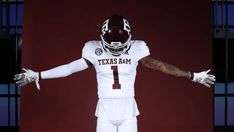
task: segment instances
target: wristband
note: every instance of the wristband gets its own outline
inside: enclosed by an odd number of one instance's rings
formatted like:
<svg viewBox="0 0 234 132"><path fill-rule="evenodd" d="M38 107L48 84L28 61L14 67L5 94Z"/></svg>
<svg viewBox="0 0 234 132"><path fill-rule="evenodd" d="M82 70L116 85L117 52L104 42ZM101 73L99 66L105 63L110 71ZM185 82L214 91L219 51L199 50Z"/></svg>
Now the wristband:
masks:
<svg viewBox="0 0 234 132"><path fill-rule="evenodd" d="M39 72L39 80L42 79L41 76L41 72Z"/></svg>
<svg viewBox="0 0 234 132"><path fill-rule="evenodd" d="M189 80L193 80L194 76L194 73L193 72L189 72L188 80L189 78Z"/></svg>

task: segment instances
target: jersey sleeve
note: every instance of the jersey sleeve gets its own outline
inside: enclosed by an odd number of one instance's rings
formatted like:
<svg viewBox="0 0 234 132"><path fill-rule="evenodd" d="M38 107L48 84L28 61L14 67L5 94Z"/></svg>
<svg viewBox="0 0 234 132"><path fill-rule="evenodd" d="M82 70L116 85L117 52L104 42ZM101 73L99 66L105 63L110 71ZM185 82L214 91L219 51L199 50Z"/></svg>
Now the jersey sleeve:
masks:
<svg viewBox="0 0 234 132"><path fill-rule="evenodd" d="M93 65L95 60L94 54L95 52L92 44L89 40L89 42L87 42L82 50L82 57L86 59L92 63Z"/></svg>
<svg viewBox="0 0 234 132"><path fill-rule="evenodd" d="M76 60L67 64L62 65L48 70L44 71L41 72L41 77L42 79L46 79L59 78L68 76L76 72L78 72L84 70L88 68L88 66L84 59L82 58L77 60Z"/></svg>
<svg viewBox="0 0 234 132"><path fill-rule="evenodd" d="M143 58L149 55L150 55L150 53L149 49L147 45L144 41L141 41L139 47L137 51L136 60L138 61Z"/></svg>

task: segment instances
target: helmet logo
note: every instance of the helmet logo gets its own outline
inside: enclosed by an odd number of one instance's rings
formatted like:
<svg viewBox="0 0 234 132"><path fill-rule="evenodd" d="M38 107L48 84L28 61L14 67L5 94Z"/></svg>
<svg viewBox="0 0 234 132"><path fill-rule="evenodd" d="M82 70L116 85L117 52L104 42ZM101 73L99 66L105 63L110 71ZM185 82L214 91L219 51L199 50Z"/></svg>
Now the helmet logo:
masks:
<svg viewBox="0 0 234 132"><path fill-rule="evenodd" d="M105 20L107 21L104 21L102 28L102 35L104 35L106 31L107 32L108 31L108 27L109 19Z"/></svg>
<svg viewBox="0 0 234 132"><path fill-rule="evenodd" d="M131 30L131 29L129 24L127 20L125 19L123 19L124 25L124 30L128 32L129 35Z"/></svg>
<svg viewBox="0 0 234 132"><path fill-rule="evenodd" d="M109 31L108 30L108 26L109 20L108 18L107 20L103 22L102 31L102 35L106 33L105 32ZM124 30L128 32L129 35L131 30L129 23L126 19L123 19L124 26Z"/></svg>

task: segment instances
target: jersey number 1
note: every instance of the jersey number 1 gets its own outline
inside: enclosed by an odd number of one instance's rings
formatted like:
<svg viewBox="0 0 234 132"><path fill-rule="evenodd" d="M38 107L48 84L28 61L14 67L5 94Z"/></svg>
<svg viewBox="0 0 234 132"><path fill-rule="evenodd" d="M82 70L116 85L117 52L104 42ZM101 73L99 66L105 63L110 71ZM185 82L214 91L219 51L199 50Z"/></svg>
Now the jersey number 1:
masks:
<svg viewBox="0 0 234 132"><path fill-rule="evenodd" d="M113 70L114 84L112 85L113 89L121 89L121 84L119 82L118 67L119 66L111 66L112 71Z"/></svg>

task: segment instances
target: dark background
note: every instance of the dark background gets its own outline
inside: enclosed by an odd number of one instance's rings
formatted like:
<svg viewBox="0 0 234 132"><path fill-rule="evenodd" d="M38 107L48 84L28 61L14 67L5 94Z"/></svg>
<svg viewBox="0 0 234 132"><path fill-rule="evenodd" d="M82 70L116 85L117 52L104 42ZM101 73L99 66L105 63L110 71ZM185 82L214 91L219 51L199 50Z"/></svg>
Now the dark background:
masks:
<svg viewBox="0 0 234 132"><path fill-rule="evenodd" d="M22 54L23 67L32 69L36 71L42 71L72 61L81 57L81 51L83 46L86 41L99 38L100 27L104 19L111 14L116 13L123 15L128 19L132 28L133 35L133 39L140 39L147 42L151 50L151 56L158 59L175 65L183 69L195 71L208 70L212 65L212 39L211 2L208 0L198 0L194 1L180 0L181 1L168 0L171 2L160 0L155 1L127 0L112 1L110 0L94 1L60 0L49 0L45 1L37 0L24 0L24 23ZM185 79L172 77L158 72L146 69L140 66L138 69L138 74L136 82L136 98L141 114L138 119L139 132L147 132L152 131L169 132L173 131L184 132L211 132L213 123L212 102L212 90L201 85L193 83ZM37 91L34 84L28 85L22 90L21 99L21 117L20 132L62 132L66 131L73 132L94 132L96 128L96 119L94 115L97 99L97 90L96 85L95 70L92 68L66 78L46 80L40 80L41 91Z"/></svg>

